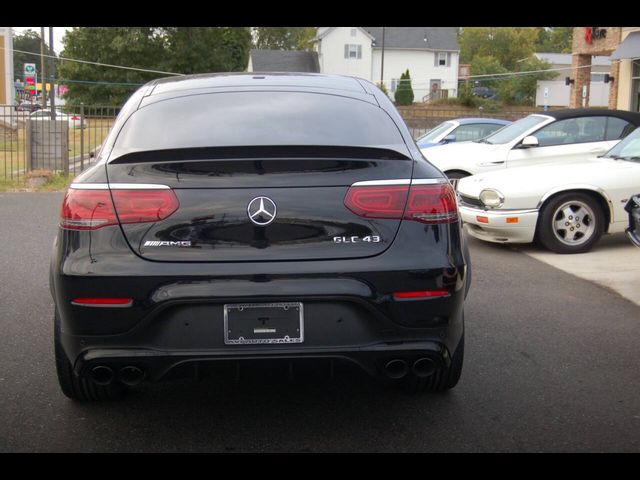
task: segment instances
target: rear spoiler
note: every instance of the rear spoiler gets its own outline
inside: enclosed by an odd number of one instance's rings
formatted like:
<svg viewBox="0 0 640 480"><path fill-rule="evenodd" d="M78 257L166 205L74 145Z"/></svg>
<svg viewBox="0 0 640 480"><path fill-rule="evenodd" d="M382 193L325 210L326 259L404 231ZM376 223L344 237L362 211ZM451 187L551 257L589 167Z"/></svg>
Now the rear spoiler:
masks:
<svg viewBox="0 0 640 480"><path fill-rule="evenodd" d="M131 152L110 160L108 164L125 164L155 162L169 162L197 160L237 159L296 158L368 159L385 160L411 160L409 156L388 148L339 146L241 146L237 147L207 147L145 151Z"/></svg>

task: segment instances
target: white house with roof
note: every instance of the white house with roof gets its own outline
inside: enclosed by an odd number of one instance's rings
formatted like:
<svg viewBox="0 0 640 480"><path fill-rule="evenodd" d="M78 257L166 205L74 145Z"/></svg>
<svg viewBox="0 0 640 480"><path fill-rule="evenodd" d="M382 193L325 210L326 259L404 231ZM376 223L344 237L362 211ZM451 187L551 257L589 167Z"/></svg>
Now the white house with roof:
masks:
<svg viewBox="0 0 640 480"><path fill-rule="evenodd" d="M434 98L457 96L458 82L459 48L457 41L457 29L453 27L319 27L314 42L314 49L318 55L320 72L356 76L378 84L382 81L393 99L401 75L408 69L411 77L415 103Z"/></svg>
<svg viewBox="0 0 640 480"><path fill-rule="evenodd" d="M566 85L565 78L571 77L572 55L559 53L534 53L536 57L549 63L552 69L559 69L555 78L551 80L538 81L536 92L536 106L570 106L570 86ZM608 107L610 83L604 83L605 75L610 72L611 60L609 56L593 56L592 60L589 105L593 107Z"/></svg>

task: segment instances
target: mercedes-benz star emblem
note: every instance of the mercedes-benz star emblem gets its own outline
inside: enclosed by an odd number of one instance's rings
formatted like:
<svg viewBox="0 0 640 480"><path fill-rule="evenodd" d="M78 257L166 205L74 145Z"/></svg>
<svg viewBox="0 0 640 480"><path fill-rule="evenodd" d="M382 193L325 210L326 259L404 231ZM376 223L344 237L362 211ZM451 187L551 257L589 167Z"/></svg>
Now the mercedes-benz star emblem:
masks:
<svg viewBox="0 0 640 480"><path fill-rule="evenodd" d="M271 223L275 219L277 210L275 202L269 198L264 196L254 198L248 205L247 212L250 220L255 224L259 226L265 226Z"/></svg>

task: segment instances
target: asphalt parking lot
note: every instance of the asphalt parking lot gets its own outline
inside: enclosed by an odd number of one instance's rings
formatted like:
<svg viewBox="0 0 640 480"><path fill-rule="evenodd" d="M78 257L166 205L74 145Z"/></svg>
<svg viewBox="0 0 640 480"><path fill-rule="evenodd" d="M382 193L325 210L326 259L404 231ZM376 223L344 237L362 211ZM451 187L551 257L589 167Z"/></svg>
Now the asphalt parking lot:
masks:
<svg viewBox="0 0 640 480"><path fill-rule="evenodd" d="M0 348L0 452L101 452L105 451L274 452L302 451L309 452L634 452L640 451L640 334L640 307L612 290L562 271L517 249L470 240L475 275L466 308L467 350L461 382L453 391L442 395L414 395L380 387L355 372L341 371L332 379L320 372L290 381L286 375L248 375L237 385L229 379L180 380L141 387L123 401L100 404L75 404L60 393L55 376L52 339L52 302L48 288L48 264L62 193L0 193L0 285L0 319L3 333ZM630 249L628 254L640 256L640 250Z"/></svg>

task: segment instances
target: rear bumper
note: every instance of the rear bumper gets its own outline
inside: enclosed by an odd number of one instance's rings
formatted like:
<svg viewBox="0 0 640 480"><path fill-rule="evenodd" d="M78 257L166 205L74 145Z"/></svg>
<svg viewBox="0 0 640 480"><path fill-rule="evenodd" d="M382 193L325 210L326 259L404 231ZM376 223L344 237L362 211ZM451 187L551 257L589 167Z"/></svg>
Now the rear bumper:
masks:
<svg viewBox="0 0 640 480"><path fill-rule="evenodd" d="M62 321L68 328L61 333L62 344L78 375L86 375L96 366L105 365L116 371L125 366L136 366L145 372L148 379L155 381L162 379L171 369L188 364L207 362L235 362L249 360L339 360L354 363L372 376L382 375L384 367L390 360L401 359L410 365L419 358L429 357L438 367L446 365L463 332L463 290L445 299L399 302L393 305L378 305L358 297L295 297L295 301L302 301L304 306L304 342L300 344L226 345L224 341L223 305L233 301L213 301L209 299L169 300L156 306L130 330L112 335L93 335L73 334L69 330L74 320L68 317ZM114 318L122 313L122 309L110 310ZM293 301L293 297L279 297L278 301ZM267 297L254 297L252 301L262 301ZM412 328L398 322L413 322Z"/></svg>
<svg viewBox="0 0 640 480"><path fill-rule="evenodd" d="M469 234L479 239L496 243L531 243L534 239L539 211L537 209L501 211L495 210L487 210L465 206L460 206L460 214ZM512 222L517 223L507 223L508 219Z"/></svg>
<svg viewBox="0 0 640 480"><path fill-rule="evenodd" d="M128 365L141 366L152 380L158 380L175 367L197 362L231 362L266 359L314 359L345 360L358 365L370 374L377 375L387 361L399 358L407 361L426 356L439 365L446 365L451 352L455 351L463 332L463 306L469 280L469 258L459 224L426 227L418 223L401 227L393 245L383 254L369 258L302 262L174 263L147 261L132 253L118 227L106 227L92 233L91 243L85 233L62 231L54 245L51 273L52 292L60 318L62 347L78 375L84 375L95 366L103 364L115 370ZM223 305L231 303L260 303L264 302L302 302L304 306L304 342L300 344L225 345ZM71 303L77 297L124 297L134 298L130 308L88 308ZM449 290L448 296L416 300L394 300L393 291Z"/></svg>
<svg viewBox="0 0 640 480"><path fill-rule="evenodd" d="M403 360L408 368L419 359L429 358L438 369L451 364L450 353L443 343L424 341L396 344L376 344L364 347L320 348L287 348L279 351L254 349L244 349L235 351L217 350L178 352L169 352L145 349L94 349L84 352L75 364L75 374L86 376L97 366L109 366L115 373L125 367L134 366L144 371L144 379L153 382L162 380L170 372L181 367L198 367L204 364L218 363L235 364L252 361L257 363L279 361L299 362L304 361L333 361L354 364L372 377L384 376L385 366L393 360Z"/></svg>

